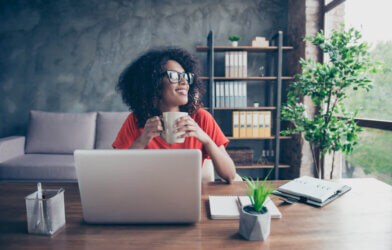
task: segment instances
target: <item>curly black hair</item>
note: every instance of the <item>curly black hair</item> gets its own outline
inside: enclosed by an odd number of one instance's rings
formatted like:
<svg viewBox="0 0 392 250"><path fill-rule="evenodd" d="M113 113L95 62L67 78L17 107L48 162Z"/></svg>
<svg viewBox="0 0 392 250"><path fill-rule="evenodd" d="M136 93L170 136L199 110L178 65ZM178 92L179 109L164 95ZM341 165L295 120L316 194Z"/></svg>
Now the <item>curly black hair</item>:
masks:
<svg viewBox="0 0 392 250"><path fill-rule="evenodd" d="M180 107L180 111L186 112L190 115L195 114L199 108L203 105L201 101L202 96L205 92L205 87L200 78L200 64L194 56L184 49L173 47L166 47L150 50L128 65L121 74L117 84L116 89L121 95L124 102L135 115L137 119L139 128L142 128L150 117L161 115L158 104L162 97L163 84L162 79L162 75L165 70L165 66L168 60L173 60L177 62L184 68L185 72L189 72L194 74L194 82L190 87L188 94L188 103Z"/></svg>

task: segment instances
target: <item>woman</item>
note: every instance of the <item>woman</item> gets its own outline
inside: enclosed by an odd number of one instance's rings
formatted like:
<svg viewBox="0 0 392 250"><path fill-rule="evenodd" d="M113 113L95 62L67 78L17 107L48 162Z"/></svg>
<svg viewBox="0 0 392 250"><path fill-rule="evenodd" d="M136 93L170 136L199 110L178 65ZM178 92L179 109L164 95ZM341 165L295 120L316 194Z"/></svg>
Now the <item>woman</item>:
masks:
<svg viewBox="0 0 392 250"><path fill-rule="evenodd" d="M113 148L124 149L200 149L203 153L203 160L211 158L216 172L229 183L235 179L235 165L225 149L229 141L224 135L212 116L206 111L201 108L201 97L205 90L199 76L200 69L198 61L188 52L179 48L168 48L159 50L153 50L148 52L129 65L122 73L117 84L117 90L121 93L123 101L133 112L128 117L121 128L113 145ZM178 132L186 132L181 136L186 138L184 143L168 144L159 136L163 129L159 116L164 112L175 111L188 112L188 116L179 118L175 126Z"/></svg>

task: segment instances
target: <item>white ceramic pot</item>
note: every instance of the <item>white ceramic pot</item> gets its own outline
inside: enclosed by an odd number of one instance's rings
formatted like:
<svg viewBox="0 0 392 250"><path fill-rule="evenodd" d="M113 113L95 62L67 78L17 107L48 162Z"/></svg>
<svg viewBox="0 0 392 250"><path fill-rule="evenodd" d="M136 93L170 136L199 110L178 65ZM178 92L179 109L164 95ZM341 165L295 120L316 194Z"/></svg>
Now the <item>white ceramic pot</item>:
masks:
<svg viewBox="0 0 392 250"><path fill-rule="evenodd" d="M242 207L240 214L240 218L239 233L246 239L250 241L263 241L267 239L270 233L271 216L270 213L266 207L262 208L261 212L256 212L251 205Z"/></svg>
<svg viewBox="0 0 392 250"><path fill-rule="evenodd" d="M232 41L232 45L233 47L237 47L238 45L238 41Z"/></svg>

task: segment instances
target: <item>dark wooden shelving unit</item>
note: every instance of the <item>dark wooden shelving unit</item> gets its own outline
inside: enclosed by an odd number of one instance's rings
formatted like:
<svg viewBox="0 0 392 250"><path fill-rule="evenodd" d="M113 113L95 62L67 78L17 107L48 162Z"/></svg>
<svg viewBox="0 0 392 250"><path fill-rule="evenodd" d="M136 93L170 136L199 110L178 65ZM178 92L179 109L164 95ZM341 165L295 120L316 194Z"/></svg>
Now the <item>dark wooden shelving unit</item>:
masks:
<svg viewBox="0 0 392 250"><path fill-rule="evenodd" d="M276 80L279 78L274 76L255 77L218 77L216 76L212 79L217 80L238 80L257 81L265 81ZM287 76L283 76L282 75L281 80L292 80L295 78ZM201 76L200 79L205 80L209 80L210 77Z"/></svg>
<svg viewBox="0 0 392 250"><path fill-rule="evenodd" d="M255 169L266 168L264 169L268 168L272 168L275 166L273 165L267 165L256 164L252 165L247 165L241 166L243 165L236 166L237 169ZM288 168L291 166L289 165L283 165L281 164L277 167L280 168Z"/></svg>
<svg viewBox="0 0 392 250"><path fill-rule="evenodd" d="M261 52L275 52L279 50L281 48L278 46L258 47L246 46L239 46L235 47L231 46L214 46L214 51L218 52L235 51L242 51ZM198 46L196 47L197 51L209 51L211 47L207 46ZM295 48L291 46L282 46L281 49L284 50L292 50Z"/></svg>
<svg viewBox="0 0 392 250"><path fill-rule="evenodd" d="M276 139L275 135L270 137L226 137L230 140L269 140ZM290 136L280 136L280 139L292 139L292 137Z"/></svg>
<svg viewBox="0 0 392 250"><path fill-rule="evenodd" d="M277 32L270 40L272 46L266 47L262 47L240 46L236 47L228 46L215 46L214 43L213 32L210 31L207 38L207 46L197 46L196 50L200 52L207 52L208 76L199 77L203 80L208 81L209 95L209 100L210 108L206 107L215 118L215 111L224 110L274 110L273 114L275 126L274 136L262 138L242 138L226 137L231 140L269 140L269 149L272 150L272 142L274 142L274 165L264 165L256 164L245 166L237 166L238 169L259 169L276 167L274 173L275 179L279 179L279 168L289 168L289 165L280 164L280 140L285 139L291 139L291 136L280 136L280 111L279 107L281 106L282 92L282 80L293 80L293 77L289 76L282 76L283 51L289 51L295 48L291 46L283 46L283 32L281 31ZM275 84L266 84L267 92L266 90L267 107L215 107L215 87L214 80L224 80L267 81L275 81ZM268 53L268 55L273 55L268 61L271 67L269 69L268 76L256 77L229 77L215 76L214 64L215 52L225 52L227 51L243 51L264 53Z"/></svg>
<svg viewBox="0 0 392 250"><path fill-rule="evenodd" d="M212 109L217 110L276 110L276 107L269 106L267 107L215 107Z"/></svg>

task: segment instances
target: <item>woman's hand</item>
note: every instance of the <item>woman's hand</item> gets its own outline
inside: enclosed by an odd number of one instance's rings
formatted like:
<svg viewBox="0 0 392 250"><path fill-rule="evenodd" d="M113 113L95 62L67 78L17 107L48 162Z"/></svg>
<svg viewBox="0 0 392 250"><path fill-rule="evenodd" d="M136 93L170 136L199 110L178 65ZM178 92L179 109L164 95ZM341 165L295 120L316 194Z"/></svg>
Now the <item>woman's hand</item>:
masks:
<svg viewBox="0 0 392 250"><path fill-rule="evenodd" d="M234 163L226 151L224 144L218 147L208 134L204 132L194 120L189 116L185 116L178 119L175 127L177 132L184 132L186 133L178 137L183 138L193 136L202 143L207 152L210 156L213 162L214 168L220 176L230 183L235 179L236 172Z"/></svg>
<svg viewBox="0 0 392 250"><path fill-rule="evenodd" d="M138 139L138 142L141 143L142 146L143 144L143 148L148 145L153 138L160 135L160 134L163 129L161 121L159 117L158 116L154 116L154 117L149 118L146 122L142 133Z"/></svg>
<svg viewBox="0 0 392 250"><path fill-rule="evenodd" d="M193 119L189 116L184 116L179 118L178 117L176 124L175 123L176 132L184 132L186 133L178 137L180 138L191 137L191 136L196 138L198 140L204 145L205 145L211 141L210 137L205 133Z"/></svg>

